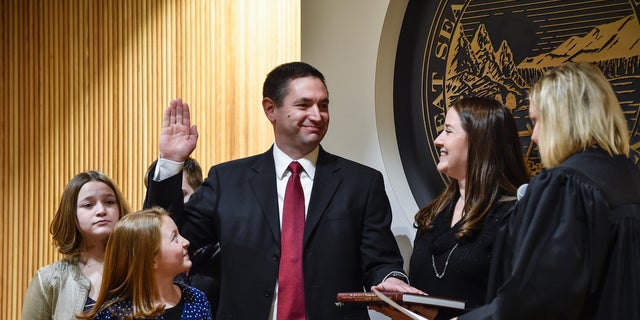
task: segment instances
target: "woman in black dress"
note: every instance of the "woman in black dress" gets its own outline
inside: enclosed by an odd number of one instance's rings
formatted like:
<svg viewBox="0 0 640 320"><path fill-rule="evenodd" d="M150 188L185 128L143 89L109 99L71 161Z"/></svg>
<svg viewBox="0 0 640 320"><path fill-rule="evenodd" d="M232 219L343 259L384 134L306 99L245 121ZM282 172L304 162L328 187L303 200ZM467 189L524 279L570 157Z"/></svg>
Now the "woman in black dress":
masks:
<svg viewBox="0 0 640 320"><path fill-rule="evenodd" d="M538 144L542 163L546 168L532 180L510 219L504 241L500 247L500 263L494 263L491 282L497 284L491 302L460 318L469 319L640 319L640 177L640 172L628 157L629 145L627 122L612 87L602 73L595 66L585 63L568 63L549 71L533 86L530 95L530 117L534 125L532 140Z"/></svg>
<svg viewBox="0 0 640 320"><path fill-rule="evenodd" d="M416 214L415 226L418 228L410 264L410 279L413 286L431 295L465 300L467 307L474 308L485 303L493 243L499 228L515 203L517 188L528 181L529 176L525 167L515 123L509 111L498 101L487 98L472 97L455 101L447 113L444 128L434 142L440 151L437 170L451 179L444 191ZM441 308L436 319L448 319L462 312Z"/></svg>

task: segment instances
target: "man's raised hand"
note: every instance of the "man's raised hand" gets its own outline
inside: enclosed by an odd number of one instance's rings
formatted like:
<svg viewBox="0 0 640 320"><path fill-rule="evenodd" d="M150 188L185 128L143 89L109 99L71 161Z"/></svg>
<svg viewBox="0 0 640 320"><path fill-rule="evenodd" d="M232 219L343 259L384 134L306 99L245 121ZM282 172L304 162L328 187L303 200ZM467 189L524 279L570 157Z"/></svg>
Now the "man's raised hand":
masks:
<svg viewBox="0 0 640 320"><path fill-rule="evenodd" d="M182 102L180 97L171 101L169 106L165 109L159 143L160 157L169 160L178 162L182 162L186 160L194 149L195 149L198 137L197 128L195 125L191 126L190 121L190 113L188 104Z"/></svg>

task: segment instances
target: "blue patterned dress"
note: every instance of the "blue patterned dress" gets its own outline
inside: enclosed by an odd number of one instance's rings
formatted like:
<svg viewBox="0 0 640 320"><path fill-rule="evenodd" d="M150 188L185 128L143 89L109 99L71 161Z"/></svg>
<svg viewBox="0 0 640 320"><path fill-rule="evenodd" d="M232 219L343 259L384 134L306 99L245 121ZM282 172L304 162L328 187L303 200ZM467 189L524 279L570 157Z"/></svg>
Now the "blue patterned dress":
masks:
<svg viewBox="0 0 640 320"><path fill-rule="evenodd" d="M175 283L180 287L182 294L181 302L184 306L181 315L181 320L212 320L212 315L209 303L204 293L197 289L178 282ZM131 300L123 300L102 311L96 315L96 320L124 319L132 314L132 307ZM164 314L154 319L157 320L165 320Z"/></svg>

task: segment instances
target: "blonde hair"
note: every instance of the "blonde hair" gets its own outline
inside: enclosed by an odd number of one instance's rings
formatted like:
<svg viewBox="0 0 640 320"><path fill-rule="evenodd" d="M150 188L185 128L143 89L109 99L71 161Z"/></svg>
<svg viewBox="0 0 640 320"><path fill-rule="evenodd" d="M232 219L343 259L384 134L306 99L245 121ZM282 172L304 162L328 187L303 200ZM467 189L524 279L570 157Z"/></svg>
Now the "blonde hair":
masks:
<svg viewBox="0 0 640 320"><path fill-rule="evenodd" d="M590 147L597 146L601 148L611 155L628 155L629 149L629 140L626 120L616 96L611 86L606 78L598 68L591 64L582 62L569 62L546 72L544 76L535 83L530 92L529 98L532 108L537 108L538 114L538 144L543 165L548 168L555 167L574 153L585 150Z"/></svg>
<svg viewBox="0 0 640 320"><path fill-rule="evenodd" d="M155 285L154 258L160 249L162 237L161 233L162 217L169 215L164 209L157 207L129 214L117 223L108 241L105 254L104 267L101 289L94 307L88 312L78 317L82 319L94 319L98 313L121 301L130 299L132 303L132 314L125 317L142 318L152 318L161 315L164 311L164 304L159 303L159 294Z"/></svg>

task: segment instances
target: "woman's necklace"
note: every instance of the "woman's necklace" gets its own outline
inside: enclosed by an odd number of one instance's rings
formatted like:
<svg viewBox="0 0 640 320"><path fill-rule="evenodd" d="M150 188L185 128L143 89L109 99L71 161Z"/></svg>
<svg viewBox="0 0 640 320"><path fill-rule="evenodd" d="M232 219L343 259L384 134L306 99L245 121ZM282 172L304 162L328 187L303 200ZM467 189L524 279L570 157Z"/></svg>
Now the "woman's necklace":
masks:
<svg viewBox="0 0 640 320"><path fill-rule="evenodd" d="M103 263L98 261L85 262L81 262L80 267L81 271L84 275L91 283L88 295L91 299L96 300L100 289L101 281L102 277Z"/></svg>
<svg viewBox="0 0 640 320"><path fill-rule="evenodd" d="M440 279L443 278L446 272L449 261L452 254L454 250L458 247L458 243L456 243L453 248L449 252L444 265L444 268L442 272L443 273L439 273L436 267L434 255L432 253L432 263L433 269L435 273L436 277Z"/></svg>

